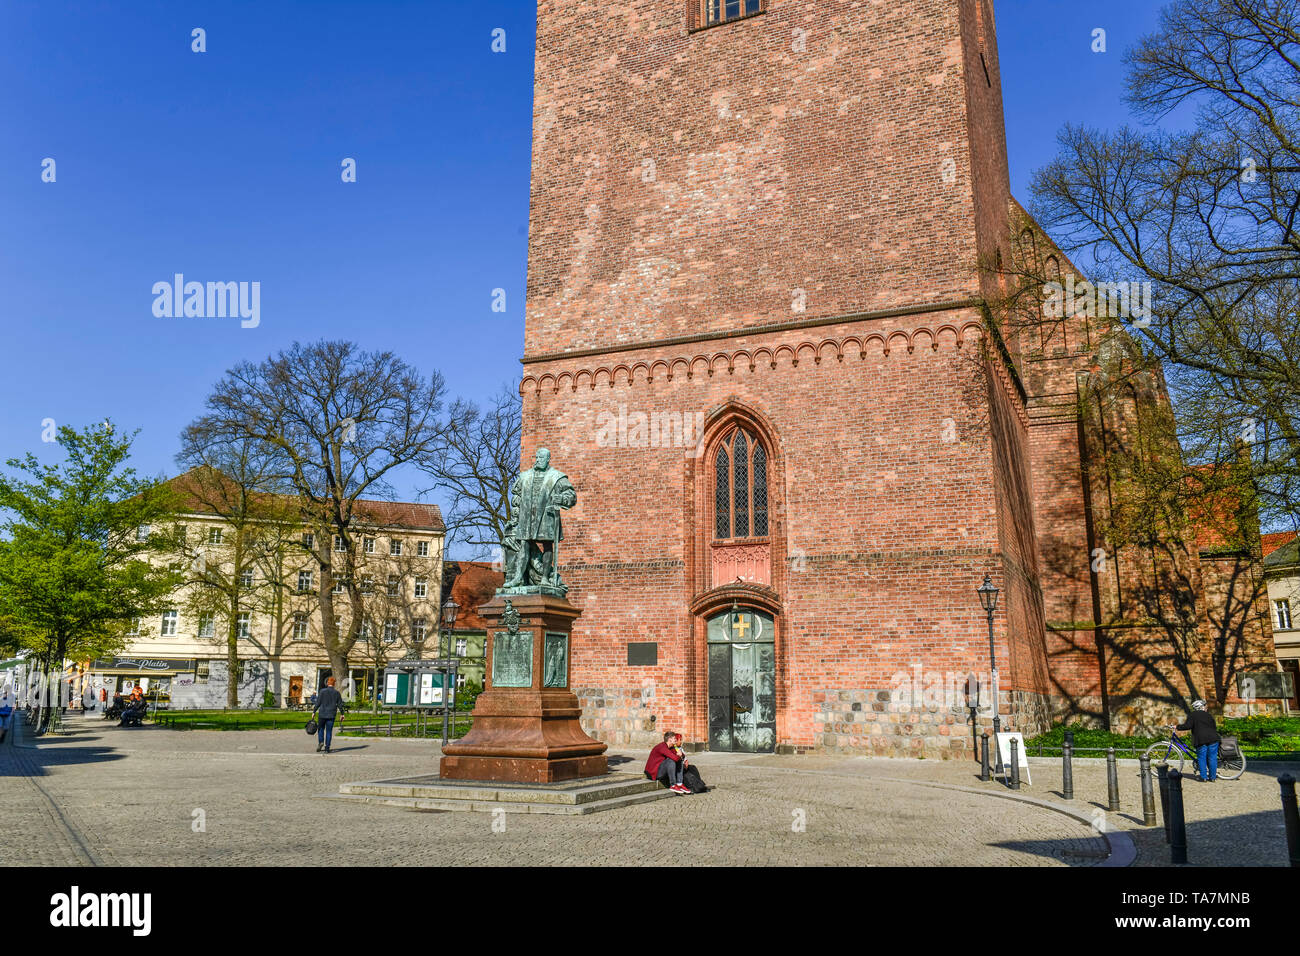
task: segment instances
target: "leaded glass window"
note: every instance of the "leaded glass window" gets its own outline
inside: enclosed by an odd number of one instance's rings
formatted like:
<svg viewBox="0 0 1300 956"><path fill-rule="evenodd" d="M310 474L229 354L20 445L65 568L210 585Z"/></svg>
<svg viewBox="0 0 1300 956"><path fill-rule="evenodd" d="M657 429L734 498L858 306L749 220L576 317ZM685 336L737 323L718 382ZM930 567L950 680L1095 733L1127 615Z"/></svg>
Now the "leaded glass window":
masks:
<svg viewBox="0 0 1300 956"><path fill-rule="evenodd" d="M725 447L719 449L716 460L715 477L715 502L716 508L715 537L724 539L730 537L730 502L729 457Z"/></svg>
<svg viewBox="0 0 1300 956"><path fill-rule="evenodd" d="M738 427L731 433L718 450L715 462L715 539L742 539L754 537L766 537L769 533L767 479L767 452L762 442Z"/></svg>

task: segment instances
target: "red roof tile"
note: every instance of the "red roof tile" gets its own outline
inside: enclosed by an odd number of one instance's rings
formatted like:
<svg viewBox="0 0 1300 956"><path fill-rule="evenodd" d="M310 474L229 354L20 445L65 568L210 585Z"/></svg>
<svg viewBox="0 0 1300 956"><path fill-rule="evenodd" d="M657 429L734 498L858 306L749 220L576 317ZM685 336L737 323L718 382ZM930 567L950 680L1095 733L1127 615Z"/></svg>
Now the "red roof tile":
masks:
<svg viewBox="0 0 1300 956"><path fill-rule="evenodd" d="M1262 552L1265 557L1279 548L1295 539L1297 534L1294 530L1285 532L1267 533L1261 535Z"/></svg>

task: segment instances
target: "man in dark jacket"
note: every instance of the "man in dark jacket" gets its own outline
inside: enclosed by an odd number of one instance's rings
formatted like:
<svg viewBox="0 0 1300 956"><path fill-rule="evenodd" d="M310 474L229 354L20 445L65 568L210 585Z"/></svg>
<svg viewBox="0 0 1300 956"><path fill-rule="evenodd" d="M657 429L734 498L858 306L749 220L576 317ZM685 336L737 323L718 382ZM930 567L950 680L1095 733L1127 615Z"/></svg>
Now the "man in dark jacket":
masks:
<svg viewBox="0 0 1300 956"><path fill-rule="evenodd" d="M317 752L330 753L333 726L339 712L343 707L343 700L341 694L335 689L335 678L331 676L327 679L326 686L319 693L316 706L316 717L318 725L318 745Z"/></svg>
<svg viewBox="0 0 1300 956"><path fill-rule="evenodd" d="M1221 739L1212 716L1207 711L1205 701L1197 700L1192 703L1192 710L1185 721L1172 728L1178 730L1190 730L1192 734L1192 742L1197 754L1199 778L1202 782L1217 782L1218 752Z"/></svg>

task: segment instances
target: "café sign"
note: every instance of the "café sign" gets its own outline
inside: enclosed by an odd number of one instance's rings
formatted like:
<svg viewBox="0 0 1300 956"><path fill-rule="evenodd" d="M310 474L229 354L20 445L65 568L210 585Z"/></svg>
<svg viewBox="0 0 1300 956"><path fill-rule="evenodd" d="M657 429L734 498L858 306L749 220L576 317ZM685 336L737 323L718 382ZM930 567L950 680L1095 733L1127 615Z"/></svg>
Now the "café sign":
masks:
<svg viewBox="0 0 1300 956"><path fill-rule="evenodd" d="M193 660L183 659L139 658L131 657L116 657L111 661L97 660L91 666L90 670L131 670L143 672L178 671L192 670L194 665Z"/></svg>

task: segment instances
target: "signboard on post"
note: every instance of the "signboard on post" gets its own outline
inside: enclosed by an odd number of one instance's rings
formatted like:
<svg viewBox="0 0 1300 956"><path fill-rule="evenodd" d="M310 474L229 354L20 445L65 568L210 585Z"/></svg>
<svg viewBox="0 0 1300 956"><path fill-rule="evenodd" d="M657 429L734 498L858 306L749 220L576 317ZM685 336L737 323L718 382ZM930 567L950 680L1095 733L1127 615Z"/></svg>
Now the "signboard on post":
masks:
<svg viewBox="0 0 1300 956"><path fill-rule="evenodd" d="M423 706L430 706L439 707L443 706L445 694L445 676L435 671L425 671L419 675L419 686L418 705Z"/></svg>
<svg viewBox="0 0 1300 956"><path fill-rule="evenodd" d="M385 706L392 706L401 707L410 706L410 674L388 668L384 675L384 682L382 702Z"/></svg>
<svg viewBox="0 0 1300 956"><path fill-rule="evenodd" d="M1029 765L1023 735L1019 732L1005 732L997 734L998 773L1009 775L1011 754L1010 749L1010 743L1013 739L1017 741L1018 757L1018 764L1025 776L1026 781L1032 786L1032 778L1029 771Z"/></svg>

